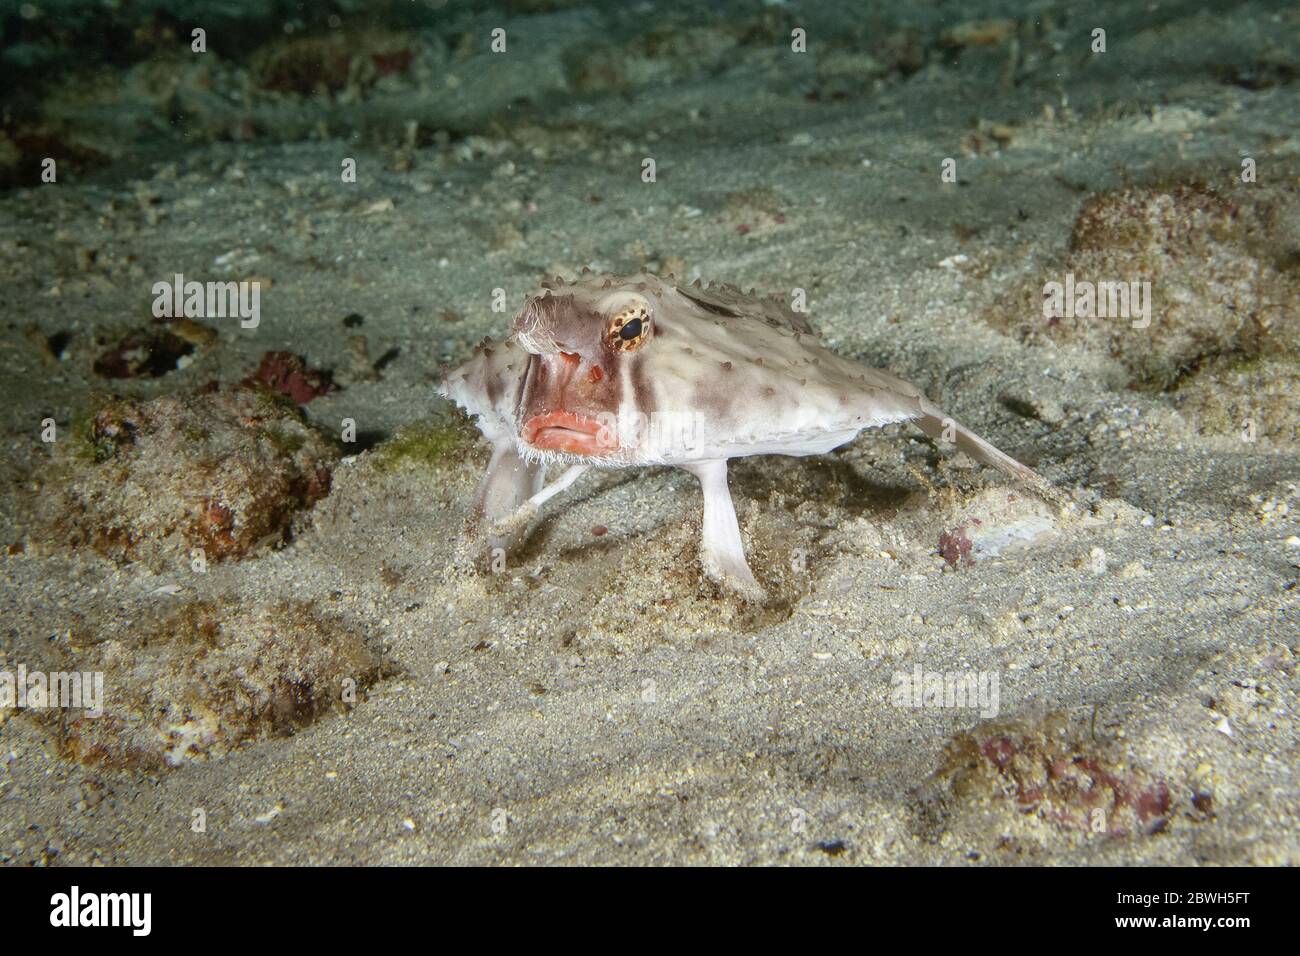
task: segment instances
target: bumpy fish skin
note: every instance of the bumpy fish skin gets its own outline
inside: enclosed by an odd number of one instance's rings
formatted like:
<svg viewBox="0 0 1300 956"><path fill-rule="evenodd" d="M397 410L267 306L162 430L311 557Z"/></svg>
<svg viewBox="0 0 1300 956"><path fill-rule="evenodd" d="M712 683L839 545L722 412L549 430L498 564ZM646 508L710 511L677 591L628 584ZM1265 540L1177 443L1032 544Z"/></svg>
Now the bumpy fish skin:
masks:
<svg viewBox="0 0 1300 956"><path fill-rule="evenodd" d="M494 443L501 440L518 441L518 428L515 420L521 384L531 356L511 338L500 343L486 339L476 347L472 358L443 377L438 387L439 394L453 401L476 419L476 425L485 438Z"/></svg>
<svg viewBox="0 0 1300 956"><path fill-rule="evenodd" d="M557 277L526 301L504 343L484 342L467 362L446 374L439 391L470 413L494 448L493 463L483 481L471 521L471 533L481 533L483 518L494 526L538 495L539 469L551 463L604 467L674 464L698 475L705 490L705 569L751 598L762 593L743 558L725 478L726 460L760 454L810 455L824 453L853 439L862 429L912 419L933 438L945 438L980 459L1004 469L1051 498L1058 494L1038 475L945 416L917 388L892 375L845 358L823 347L805 318L777 298L761 298L731 286L683 286L647 273L627 276L586 276L569 283Z"/></svg>

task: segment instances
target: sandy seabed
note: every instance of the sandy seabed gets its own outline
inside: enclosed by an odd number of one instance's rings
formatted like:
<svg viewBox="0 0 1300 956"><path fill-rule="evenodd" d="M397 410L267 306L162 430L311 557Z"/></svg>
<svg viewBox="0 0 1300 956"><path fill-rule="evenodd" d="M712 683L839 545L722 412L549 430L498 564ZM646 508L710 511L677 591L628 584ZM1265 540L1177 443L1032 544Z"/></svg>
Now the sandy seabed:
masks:
<svg viewBox="0 0 1300 956"><path fill-rule="evenodd" d="M682 8L651 18L580 4L521 4L344 32L344 69L273 34L256 54L157 57L52 85L41 124L71 157L55 184L41 185L14 159L0 211L4 431L0 670L100 670L106 713L90 728L73 712L0 709L0 860L9 864L360 863L555 864L1293 864L1297 840L1298 270L1300 259L1300 14L1284 5L1163 3L1158 14L1111 2L1045 5L1032 17L1000 3L951 3L859 21L849 5ZM525 547L495 576L459 566L455 546L487 448L433 391L438 369L508 327L494 290L515 309L541 277L586 268L806 291L811 321L831 349L915 381L941 406L1071 494L1073 507L1058 510L897 425L817 458L754 458L733 463L731 483L753 567L773 599L755 607L720 592L699 570L699 484L671 468L599 473L546 505ZM260 321L155 322L151 287L175 276L261 282ZM1150 327L1117 318L1045 321L1041 290L1067 274L1153 283ZM978 701L944 700L943 680L974 679ZM486 49L497 24L512 38L504 56ZM1090 52L1094 20L1107 26L1107 53ZM790 51L790 29L807 27L808 53ZM197 540L213 558L199 574L189 556Z"/></svg>

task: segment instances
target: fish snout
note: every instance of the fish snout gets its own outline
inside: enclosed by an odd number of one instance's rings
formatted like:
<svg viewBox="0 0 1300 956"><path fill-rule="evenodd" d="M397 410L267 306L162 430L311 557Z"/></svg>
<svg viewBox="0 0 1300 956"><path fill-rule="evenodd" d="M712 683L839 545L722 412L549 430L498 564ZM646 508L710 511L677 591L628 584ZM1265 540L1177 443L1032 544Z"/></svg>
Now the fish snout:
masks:
<svg viewBox="0 0 1300 956"><path fill-rule="evenodd" d="M561 451L582 455L608 455L619 448L615 415L602 412L605 376L600 364L586 361L578 353L556 352L534 358L535 374L522 408L520 438L537 449Z"/></svg>

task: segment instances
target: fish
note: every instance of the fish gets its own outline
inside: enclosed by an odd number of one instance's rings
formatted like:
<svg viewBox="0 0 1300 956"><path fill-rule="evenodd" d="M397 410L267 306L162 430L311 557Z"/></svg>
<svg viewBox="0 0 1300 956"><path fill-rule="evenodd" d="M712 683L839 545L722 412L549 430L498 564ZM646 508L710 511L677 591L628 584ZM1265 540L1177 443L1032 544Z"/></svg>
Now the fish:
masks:
<svg viewBox="0 0 1300 956"><path fill-rule="evenodd" d="M914 384L826 349L806 316L780 295L763 296L726 284L682 283L652 274L602 275L588 272L570 281L556 275L527 297L503 341L483 340L467 361L441 374L437 391L472 418L492 450L467 515L463 541L481 568L490 556L499 562L523 540L540 507L592 468L679 467L698 478L704 499L700 559L705 576L743 599L762 603L768 595L749 566L728 483L728 461L756 455L822 455L853 440L862 430L910 421L935 442L946 443L1008 474L1047 500L1060 503L1064 495L1044 478L943 413ZM563 467L557 478L546 484L547 469Z"/></svg>

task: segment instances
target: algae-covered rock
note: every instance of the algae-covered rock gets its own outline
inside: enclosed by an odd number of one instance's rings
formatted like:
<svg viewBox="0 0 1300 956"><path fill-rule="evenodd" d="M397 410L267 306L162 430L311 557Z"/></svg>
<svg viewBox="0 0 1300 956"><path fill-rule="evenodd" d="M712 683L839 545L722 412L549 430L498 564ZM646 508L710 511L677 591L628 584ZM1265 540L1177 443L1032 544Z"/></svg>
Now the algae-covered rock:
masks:
<svg viewBox="0 0 1300 956"><path fill-rule="evenodd" d="M1175 386L1205 362L1220 356L1247 357L1300 352L1300 276L1294 267L1294 240L1279 209L1297 208L1297 197L1286 191L1244 186L1231 193L1196 183L1180 183L1172 186L1130 187L1091 196L1083 203L1072 230L1066 258L999 299L990 313L990 322L1027 340L1074 344L1113 357L1127 370L1132 386L1160 390ZM1068 275L1076 307L1050 317L1044 308L1049 283L1066 284ZM1117 316L1115 306L1136 282L1150 315L1139 315L1134 300ZM1116 289L1114 297L1099 291L1089 303L1084 283Z"/></svg>
<svg viewBox="0 0 1300 956"><path fill-rule="evenodd" d="M1105 838L1140 838L1160 831L1191 793L1190 788L1179 785L1136 763L1114 744L1091 736L1087 725L1078 726L1063 714L1052 714L1041 720L1015 720L982 724L968 733L958 734L949 744L942 767L914 793L915 828L921 837L932 840L951 830L970 843L994 843L1010 834L1026 839L1044 839L1053 830Z"/></svg>
<svg viewBox="0 0 1300 956"><path fill-rule="evenodd" d="M1224 357L1208 363L1182 384L1174 395L1184 416L1203 433L1237 437L1247 444L1260 439L1293 444L1300 442L1300 354L1284 354L1279 357L1264 356L1251 359Z"/></svg>
<svg viewBox="0 0 1300 956"><path fill-rule="evenodd" d="M193 549L201 549L203 560L242 558L258 548L283 543L298 515L327 493L338 452L324 437L308 425L294 405L264 390L239 387L143 400L111 400L75 424L69 437L55 442L51 466L39 475L27 510L29 538L59 548L88 548L119 561L191 558Z"/></svg>
<svg viewBox="0 0 1300 956"><path fill-rule="evenodd" d="M709 26L697 26L690 29L655 28L620 45L610 45L572 51L567 58L568 77L574 89L583 94L600 93L640 87L653 83L670 83L724 68L734 57L738 39L735 30Z"/></svg>
<svg viewBox="0 0 1300 956"><path fill-rule="evenodd" d="M380 77L405 73L415 59L419 43L412 37L404 34L372 29L339 31L320 36L284 37L274 39L256 51L251 60L253 77L259 86L272 91L310 95L321 92L336 93L350 84L369 85Z"/></svg>
<svg viewBox="0 0 1300 956"><path fill-rule="evenodd" d="M291 734L327 714L348 709L381 675L381 653L361 634L339 622L322 616L305 602L257 604L194 602L138 631L120 631L79 651L72 665L77 671L103 672L102 716L78 716L65 723L59 736L66 756L89 765L154 769L222 755L247 742Z"/></svg>

